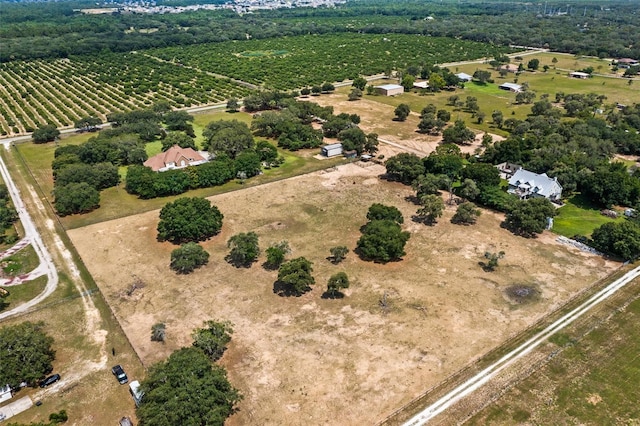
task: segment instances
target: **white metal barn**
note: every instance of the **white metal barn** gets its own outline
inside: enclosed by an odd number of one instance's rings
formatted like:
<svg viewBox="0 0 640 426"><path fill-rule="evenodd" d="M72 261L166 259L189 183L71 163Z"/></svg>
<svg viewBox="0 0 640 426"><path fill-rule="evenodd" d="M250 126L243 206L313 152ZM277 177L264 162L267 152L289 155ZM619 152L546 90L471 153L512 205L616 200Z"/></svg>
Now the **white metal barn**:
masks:
<svg viewBox="0 0 640 426"><path fill-rule="evenodd" d="M378 93L382 95L389 96L393 96L398 94L402 94L404 91L404 87L400 85L394 84L385 84L387 85L376 86L375 88Z"/></svg>
<svg viewBox="0 0 640 426"><path fill-rule="evenodd" d="M340 155L343 153L343 148L341 143L335 143L337 144L333 144L327 145L321 148L321 155L322 155L326 157L332 157Z"/></svg>

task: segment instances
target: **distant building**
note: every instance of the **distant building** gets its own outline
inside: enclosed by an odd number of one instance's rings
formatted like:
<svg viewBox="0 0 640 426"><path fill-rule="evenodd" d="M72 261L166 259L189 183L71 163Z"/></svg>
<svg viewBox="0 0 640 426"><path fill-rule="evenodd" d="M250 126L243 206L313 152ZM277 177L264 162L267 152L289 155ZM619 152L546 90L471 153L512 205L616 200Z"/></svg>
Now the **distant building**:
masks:
<svg viewBox="0 0 640 426"><path fill-rule="evenodd" d="M321 155L322 155L329 158L332 157L340 155L343 153L343 148L341 143L335 143L337 144L333 144L327 145L321 148Z"/></svg>
<svg viewBox="0 0 640 426"><path fill-rule="evenodd" d="M503 90L506 90L514 92L521 92L522 90L522 86L514 83L504 83L500 85L499 84L499 88Z"/></svg>
<svg viewBox="0 0 640 426"><path fill-rule="evenodd" d="M378 93L385 96L393 96L398 94L402 94L404 91L404 87L400 85L394 84L388 84L384 85L376 86L375 88L377 92Z"/></svg>
<svg viewBox="0 0 640 426"><path fill-rule="evenodd" d="M621 58L616 61L616 65L621 69L627 69L633 66L640 65L640 61L634 59L628 58Z"/></svg>
<svg viewBox="0 0 640 426"><path fill-rule="evenodd" d="M429 86L427 81L422 81L420 82L414 82L413 87L419 89L427 89Z"/></svg>
<svg viewBox="0 0 640 426"><path fill-rule="evenodd" d="M573 78L586 79L590 77L590 74L576 71L577 72L571 72L570 71L569 76Z"/></svg>
<svg viewBox="0 0 640 426"><path fill-rule="evenodd" d="M457 76L459 80L463 82L467 82L472 81L473 77L472 75L467 74L463 72L456 74L456 78Z"/></svg>
<svg viewBox="0 0 640 426"><path fill-rule="evenodd" d="M174 145L165 152L160 153L150 158L143 163L144 166L149 167L154 171L161 172L169 170L185 168L186 167L202 164L208 161L202 154L190 148L182 148L177 145Z"/></svg>
<svg viewBox="0 0 640 426"><path fill-rule="evenodd" d="M505 70L508 72L516 73L519 69L519 66L514 64L505 64L500 67L500 70Z"/></svg>
<svg viewBox="0 0 640 426"><path fill-rule="evenodd" d="M521 199L525 199L543 197L555 202L560 202L562 195L562 186L558 183L557 178L550 178L545 173L541 174L537 174L520 168L513 175L509 180L509 185L508 192L517 196Z"/></svg>

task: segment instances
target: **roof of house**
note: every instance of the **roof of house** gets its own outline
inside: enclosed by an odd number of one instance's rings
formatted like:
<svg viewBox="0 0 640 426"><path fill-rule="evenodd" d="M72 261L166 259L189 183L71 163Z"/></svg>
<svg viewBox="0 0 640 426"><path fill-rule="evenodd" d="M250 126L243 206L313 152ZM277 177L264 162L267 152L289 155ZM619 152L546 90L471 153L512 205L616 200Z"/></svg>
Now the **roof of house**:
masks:
<svg viewBox="0 0 640 426"><path fill-rule="evenodd" d="M509 89L507 90L520 91L522 88L522 86L518 84L512 83L504 83L499 86L499 87Z"/></svg>
<svg viewBox="0 0 640 426"><path fill-rule="evenodd" d="M639 60L628 58L621 58L616 61L619 63L637 63L638 61Z"/></svg>
<svg viewBox="0 0 640 426"><path fill-rule="evenodd" d="M335 144L331 144L323 146L322 149L329 150L333 149L342 148L342 144L340 143L333 143Z"/></svg>
<svg viewBox="0 0 640 426"><path fill-rule="evenodd" d="M178 165L179 161L184 158L188 162L205 161L206 159L196 151L191 148L182 148L177 145L174 145L166 151L151 157L143 163L145 167L150 167L152 170L157 171L165 167L169 164L173 164Z"/></svg>
<svg viewBox="0 0 640 426"><path fill-rule="evenodd" d="M396 84L387 84L383 85L377 86L375 87L381 89L385 90L404 89L403 86Z"/></svg>
<svg viewBox="0 0 640 426"><path fill-rule="evenodd" d="M473 76L465 73L464 72L460 72L462 73L454 74L461 80L465 80L469 81L472 80Z"/></svg>
<svg viewBox="0 0 640 426"><path fill-rule="evenodd" d="M427 81L423 81L419 82L414 82L413 86L415 87L422 88L428 88L429 86Z"/></svg>
<svg viewBox="0 0 640 426"><path fill-rule="evenodd" d="M542 196L549 197L562 191L562 186L557 181L557 179L548 177L546 173L538 174L522 169L518 169L509 180L509 185L515 187L525 190L528 192L535 193Z"/></svg>
<svg viewBox="0 0 640 426"><path fill-rule="evenodd" d="M570 72L570 75L575 76L581 76L588 77L589 75L589 74L584 72L574 71L575 72Z"/></svg>

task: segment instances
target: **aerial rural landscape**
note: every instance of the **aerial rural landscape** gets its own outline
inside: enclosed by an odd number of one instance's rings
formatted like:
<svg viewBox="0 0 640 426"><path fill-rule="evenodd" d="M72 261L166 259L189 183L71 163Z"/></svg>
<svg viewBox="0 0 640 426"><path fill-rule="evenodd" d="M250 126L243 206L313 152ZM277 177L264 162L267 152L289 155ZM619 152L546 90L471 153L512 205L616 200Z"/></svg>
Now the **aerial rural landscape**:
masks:
<svg viewBox="0 0 640 426"><path fill-rule="evenodd" d="M634 0L539 2L512 0L306 0L6 1L0 3L0 425L391 425L638 424L640 420L640 157L640 18Z"/></svg>

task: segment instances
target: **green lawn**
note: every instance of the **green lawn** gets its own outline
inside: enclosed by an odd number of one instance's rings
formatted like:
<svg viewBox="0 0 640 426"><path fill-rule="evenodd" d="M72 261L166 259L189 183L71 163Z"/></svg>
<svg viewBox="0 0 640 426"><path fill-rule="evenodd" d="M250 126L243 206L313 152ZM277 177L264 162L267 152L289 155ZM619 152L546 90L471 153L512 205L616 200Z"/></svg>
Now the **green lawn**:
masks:
<svg viewBox="0 0 640 426"><path fill-rule="evenodd" d="M39 260L35 251L31 245L28 245L21 250L6 258L1 261L0 262L3 272L8 276L15 276L31 272L33 270L39 265Z"/></svg>
<svg viewBox="0 0 640 426"><path fill-rule="evenodd" d="M6 287L6 288L11 294L4 299L10 304L4 309L12 309L34 298L44 290L48 278L44 276L31 281L18 285Z"/></svg>
<svg viewBox="0 0 640 426"><path fill-rule="evenodd" d="M625 220L622 218L612 219L599 213L601 209L588 204L581 195L575 195L567 201L565 205L557 210L558 214L554 219L553 232L569 237L579 235L590 236L594 229L608 222Z"/></svg>

